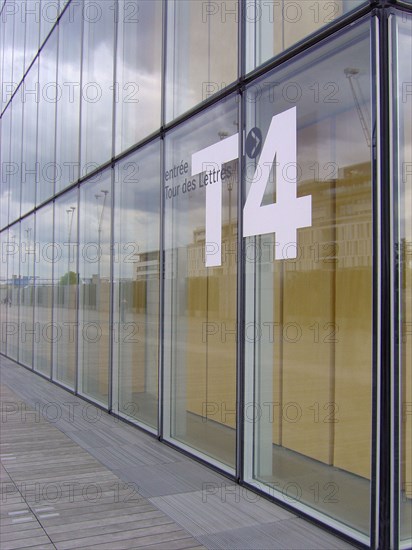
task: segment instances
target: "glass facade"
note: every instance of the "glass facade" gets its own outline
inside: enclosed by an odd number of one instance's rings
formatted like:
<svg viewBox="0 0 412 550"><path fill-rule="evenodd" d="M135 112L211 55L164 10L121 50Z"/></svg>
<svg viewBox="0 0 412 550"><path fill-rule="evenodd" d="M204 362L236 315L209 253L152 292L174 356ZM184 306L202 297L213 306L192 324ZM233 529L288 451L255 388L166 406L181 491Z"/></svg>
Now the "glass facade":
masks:
<svg viewBox="0 0 412 550"><path fill-rule="evenodd" d="M0 210L0 353L143 428L294 511L371 548L409 549L412 537L412 414L412 260L412 62L412 15L410 2L379 3L359 0L303 2L152 0L41 0L0 2L1 143Z"/></svg>

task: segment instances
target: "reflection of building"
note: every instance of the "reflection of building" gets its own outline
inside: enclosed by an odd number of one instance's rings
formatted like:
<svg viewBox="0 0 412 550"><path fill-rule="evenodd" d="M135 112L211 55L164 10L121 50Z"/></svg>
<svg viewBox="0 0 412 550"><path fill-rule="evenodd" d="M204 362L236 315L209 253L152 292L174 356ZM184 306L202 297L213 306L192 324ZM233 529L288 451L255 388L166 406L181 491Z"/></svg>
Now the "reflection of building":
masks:
<svg viewBox="0 0 412 550"><path fill-rule="evenodd" d="M193 233L193 242L187 248L188 277L205 277L209 271L205 266L205 252L206 240L204 228L198 228ZM237 256L237 221L236 219L230 224L222 224L222 264L221 268L215 268L220 272L227 274L236 274ZM214 243L209 246L213 247Z"/></svg>
<svg viewBox="0 0 412 550"><path fill-rule="evenodd" d="M158 279L159 275L159 251L151 251L149 252L141 253L137 254L134 260L136 264L135 271L135 276L136 280L144 280L152 278Z"/></svg>
<svg viewBox="0 0 412 550"><path fill-rule="evenodd" d="M18 330L0 341L0 352L212 465L263 494L373 550L407 548L411 538L412 429L409 405L412 401L412 301L411 60L411 1L321 0L315 2L139 0L59 0L58 23L39 14L26 22L19 9L41 10L42 2L0 1L1 96L0 282L0 323L12 322L28 333L22 342ZM243 238L244 204L260 183L262 155L270 165L271 178L254 213L280 199L279 184L284 152L299 164L298 197L311 197L311 225L297 228L297 243L285 243L279 254L275 231ZM207 211L203 176L196 175L191 192L192 155L216 146L206 173L215 175L220 153L230 151L222 184L222 211ZM218 244L206 242L206 215L221 232L221 266L205 266L205 250ZM265 146L271 119L295 107L297 126L277 128L272 160ZM33 338L32 327L72 327L55 342ZM97 84L103 95L96 101L72 82ZM51 88L56 81L62 94L55 103L36 91ZM286 499L282 488L298 488L299 498ZM286 227L294 212L287 211L282 218ZM92 22L87 7L102 15ZM50 261L50 246L55 244L56 262ZM173 195L164 196L166 183ZM34 242L49 244L31 249Z"/></svg>

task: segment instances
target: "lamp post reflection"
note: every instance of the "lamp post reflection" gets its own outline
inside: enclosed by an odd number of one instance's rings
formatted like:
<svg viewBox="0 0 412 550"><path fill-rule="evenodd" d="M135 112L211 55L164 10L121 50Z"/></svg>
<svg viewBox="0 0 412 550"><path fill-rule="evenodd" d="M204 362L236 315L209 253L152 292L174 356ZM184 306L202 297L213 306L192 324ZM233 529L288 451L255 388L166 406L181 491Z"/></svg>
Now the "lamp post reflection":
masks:
<svg viewBox="0 0 412 550"><path fill-rule="evenodd" d="M68 219L68 252L67 275L67 307L69 312L70 306L70 283L71 285L70 276L70 263L71 257L70 259L71 251L71 234L75 207L71 205L66 211Z"/></svg>
<svg viewBox="0 0 412 550"><path fill-rule="evenodd" d="M12 242L12 248L13 252L12 259L12 278L11 276L12 283L10 293L10 295L7 300L9 306L11 307L13 300L14 287L16 279L15 272L15 256L14 252L15 248L15 243L16 235L12 234L14 235L9 236Z"/></svg>
<svg viewBox="0 0 412 550"><path fill-rule="evenodd" d="M102 195L98 193L95 195L96 203L96 207L98 226L98 241L97 245L98 261L97 288L96 289L96 311L98 311L100 306L100 295L101 273L101 240L102 224L108 193L110 192L107 190L101 190ZM103 201L100 213L99 212L99 200L103 195Z"/></svg>

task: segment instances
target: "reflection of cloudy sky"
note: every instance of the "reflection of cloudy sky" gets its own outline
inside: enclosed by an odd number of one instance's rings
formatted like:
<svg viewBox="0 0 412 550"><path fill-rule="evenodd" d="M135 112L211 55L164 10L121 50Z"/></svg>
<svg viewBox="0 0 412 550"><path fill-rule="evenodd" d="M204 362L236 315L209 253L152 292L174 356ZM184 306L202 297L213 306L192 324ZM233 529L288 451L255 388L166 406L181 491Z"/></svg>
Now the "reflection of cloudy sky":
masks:
<svg viewBox="0 0 412 550"><path fill-rule="evenodd" d="M21 152L22 130L22 103L18 100L12 102L11 118L12 120L11 136L10 159L12 166L13 172L10 176L9 183L10 185L9 190L10 194L9 209L9 221L17 219L20 214L20 187L21 175L20 171L21 163Z"/></svg>
<svg viewBox="0 0 412 550"><path fill-rule="evenodd" d="M53 205L48 205L37 212L36 217L36 228L35 230L36 252L35 275L38 277L50 280L52 279L52 271L54 258L53 255Z"/></svg>
<svg viewBox="0 0 412 550"><path fill-rule="evenodd" d="M322 179L329 173L323 168L330 162L340 168L370 161L371 152L363 132L360 118L355 108L355 101L345 69L354 68L357 73L353 80L354 88L370 133L371 129L371 77L370 68L369 35L350 46L342 44L345 38L330 43L328 51L318 49L294 63L289 63L285 69L274 71L250 87L248 103L250 117L247 131L255 125L260 127L264 136L267 132L272 116L296 105L298 129L298 163L302 173L302 179L312 179L316 169ZM364 25L363 32L368 31ZM257 112L260 118L254 117Z"/></svg>
<svg viewBox="0 0 412 550"><path fill-rule="evenodd" d="M40 91L39 98L38 115L37 160L39 164L39 179L37 188L36 203L38 204L50 197L53 193L53 181L51 176L44 172L45 167L50 163L54 163L54 132L50 132L50 128L54 128L56 107L55 99L56 89L54 85L56 81L57 55L57 34L53 33L47 42L40 55L39 74L39 85Z"/></svg>
<svg viewBox="0 0 412 550"><path fill-rule="evenodd" d="M237 25L234 16L223 18L220 13L210 17L205 17L205 3L188 0L180 0L168 7L167 67L166 99L167 103L167 116L168 120L182 113L206 98L206 86L210 83L215 92L236 79L237 56Z"/></svg>
<svg viewBox="0 0 412 550"><path fill-rule="evenodd" d="M117 153L129 147L160 127L161 87L161 76L160 72L162 44L161 23L162 19L161 2L142 2L136 3L137 11L132 13L130 9L135 5L121 1L119 5L119 16L117 58L117 73L115 79L118 84L118 96L116 119L116 149Z"/></svg>
<svg viewBox="0 0 412 550"><path fill-rule="evenodd" d="M110 273L110 249L111 195L111 169L105 171L95 178L80 187L80 201L79 224L80 239L79 248L79 272L81 278L89 278L97 274L100 265L100 272L102 277L108 278ZM99 241L100 239L100 250L101 256L99 265L97 253ZM104 202L104 195L103 191L107 191L106 200Z"/></svg>
<svg viewBox="0 0 412 550"><path fill-rule="evenodd" d="M184 176L179 176L164 183L172 187L183 184L185 177L191 180L191 155L196 152L218 141L222 133L229 137L237 132L237 103L232 95L224 102L215 106L198 116L183 127L172 132L166 139L166 147L165 170L171 169L175 165L180 165L181 161L188 162L189 166L188 174ZM165 248L181 247L193 242L193 231L205 227L205 188L198 188L194 191L184 194L180 191L179 196L165 201ZM223 193L224 198L227 194Z"/></svg>
<svg viewBox="0 0 412 550"><path fill-rule="evenodd" d="M115 249L117 256L115 265L116 275L121 278L132 277L136 266L133 262L133 253L142 253L155 251L159 250L160 208L160 142L155 142L128 157L119 164L115 182L115 230L114 235ZM125 243L130 243L127 247L121 246Z"/></svg>
<svg viewBox="0 0 412 550"><path fill-rule="evenodd" d="M35 196L35 176L31 171L35 169L36 157L37 119L37 114L38 104L36 95L28 92L36 89L38 78L38 61L36 61L26 76L18 94L13 98L13 107L18 102L23 102L23 123L24 129L22 139L20 146L22 151L21 180L22 178L22 194L21 198L22 202L22 215L33 208Z"/></svg>
<svg viewBox="0 0 412 550"><path fill-rule="evenodd" d="M78 163L79 130L80 82L81 52L81 4L73 4L70 9L65 12L59 24L58 90L62 94L57 106L56 155L57 172L56 189L61 190L68 184L78 178L78 171L70 167L70 163Z"/></svg>
<svg viewBox="0 0 412 550"><path fill-rule="evenodd" d="M10 152L9 148L10 140L11 110L12 109L7 109L1 120L1 162L2 164L1 169L0 192L0 227L6 226L8 222L8 211L9 189L9 179L6 174L7 164L10 159Z"/></svg>
<svg viewBox="0 0 412 550"><path fill-rule="evenodd" d="M17 84L20 82L23 76L25 48L25 24L21 14L24 8L24 0L21 0L14 3L18 11L13 17L14 23L14 33L13 56L13 82Z"/></svg>
<svg viewBox="0 0 412 550"><path fill-rule="evenodd" d="M81 165L91 162L100 164L111 157L112 104L113 92L113 63L114 33L113 14L111 2L99 4L101 8L101 17L98 23L85 23L84 32L84 46L82 84L82 91L83 95L81 128L82 142L82 152Z"/></svg>

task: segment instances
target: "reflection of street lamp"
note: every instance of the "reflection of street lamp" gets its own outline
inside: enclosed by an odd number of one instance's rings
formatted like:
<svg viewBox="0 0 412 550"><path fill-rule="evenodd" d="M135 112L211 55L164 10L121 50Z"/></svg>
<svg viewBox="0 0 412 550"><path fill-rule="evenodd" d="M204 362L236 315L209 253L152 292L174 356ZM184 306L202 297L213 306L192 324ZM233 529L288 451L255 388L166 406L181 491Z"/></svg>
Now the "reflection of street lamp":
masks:
<svg viewBox="0 0 412 550"><path fill-rule="evenodd" d="M12 241L13 246L12 247L13 253L12 270L12 279L14 279L14 259L15 253L14 255L15 247L15 242L16 234L15 236L14 234L10 236L10 238Z"/></svg>
<svg viewBox="0 0 412 550"><path fill-rule="evenodd" d="M27 236L27 255L31 254L32 253L30 247L31 240L31 236L32 228L30 227L24 230ZM27 282L29 282L29 272L30 268L29 257L27 260Z"/></svg>
<svg viewBox="0 0 412 550"><path fill-rule="evenodd" d="M15 244L16 234L15 236L14 234L10 236L10 240L11 240L13 244L12 249L13 253L12 266L12 275L11 280L12 278L12 283L10 292L10 296L8 296L8 305L11 306L12 304L13 294L13 290L15 282L15 273L14 275L15 260L14 255L15 257Z"/></svg>
<svg viewBox="0 0 412 550"><path fill-rule="evenodd" d="M74 206L70 206L66 211L68 218L68 255L67 278L67 303L68 309L70 306L69 299L70 297L70 293L69 295L70 289L70 256L71 236L72 226L75 208Z"/></svg>
<svg viewBox="0 0 412 550"><path fill-rule="evenodd" d="M107 196L109 192L108 190L100 190L104 197L101 211L99 216L98 206L98 202L102 195L98 194L99 193L95 194L97 214L98 226L98 279L97 284L98 284L96 296L96 312L99 308L100 296L100 283L101 261L101 238L102 224L104 212L106 204Z"/></svg>
<svg viewBox="0 0 412 550"><path fill-rule="evenodd" d="M27 244L26 248L27 250L26 252L28 256L27 261L27 283L28 284L24 285L24 289L22 303L26 303L26 290L25 290L27 287L27 292L29 291L30 269L30 260L29 255L35 253L35 249L34 246L32 251L31 248L31 237L32 229L33 228L29 227L25 229L25 231L27 238ZM21 299L21 295L20 293L20 297Z"/></svg>
<svg viewBox="0 0 412 550"><path fill-rule="evenodd" d="M358 79L356 78L359 74L360 70L356 68L345 68L344 73L349 82L349 83L354 100L356 109L361 125L367 145L371 147L370 131L365 117L362 110L358 96L353 83L353 79L354 77L358 85L359 91L361 91Z"/></svg>

